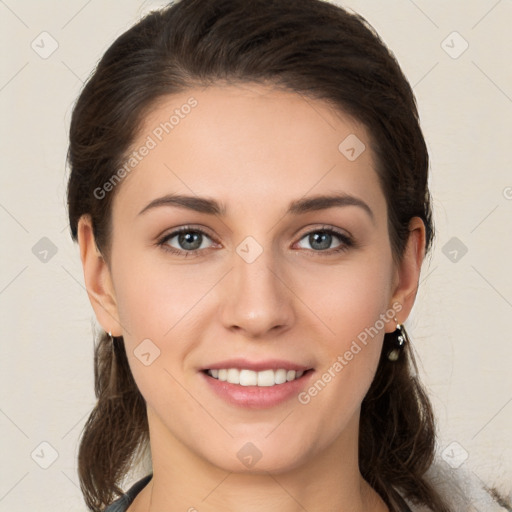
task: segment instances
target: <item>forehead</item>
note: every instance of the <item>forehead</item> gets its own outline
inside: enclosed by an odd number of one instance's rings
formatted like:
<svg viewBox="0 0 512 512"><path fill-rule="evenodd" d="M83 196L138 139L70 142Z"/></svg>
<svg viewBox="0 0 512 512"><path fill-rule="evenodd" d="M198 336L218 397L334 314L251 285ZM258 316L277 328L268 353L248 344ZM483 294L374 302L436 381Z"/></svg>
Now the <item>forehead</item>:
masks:
<svg viewBox="0 0 512 512"><path fill-rule="evenodd" d="M132 152L138 153L117 191L114 207L139 211L146 202L163 193L174 192L216 197L228 206L231 202L257 207L270 202L282 203L308 195L335 191L344 192L363 197L377 208L385 206L377 175L368 132L360 123L322 101L293 92L256 84L238 84L192 89L160 99L145 117L138 135L132 146Z"/></svg>

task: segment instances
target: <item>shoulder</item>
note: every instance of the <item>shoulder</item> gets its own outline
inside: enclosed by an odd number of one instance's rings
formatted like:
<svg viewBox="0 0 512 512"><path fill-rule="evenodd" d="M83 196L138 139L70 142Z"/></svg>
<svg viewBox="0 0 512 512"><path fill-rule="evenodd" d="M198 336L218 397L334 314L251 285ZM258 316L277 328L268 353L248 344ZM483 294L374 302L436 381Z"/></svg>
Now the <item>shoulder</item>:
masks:
<svg viewBox="0 0 512 512"><path fill-rule="evenodd" d="M452 510L458 512L471 512L475 510L479 510L489 512L505 512L510 510L510 508L505 508L495 501L486 488L484 482L469 468L461 467L457 469L452 469L443 460L437 460L428 471L426 475L431 484L444 499ZM406 500L412 512L431 512L430 508L416 505ZM512 499L512 486L507 489L498 489L505 494L505 498Z"/></svg>
<svg viewBox="0 0 512 512"><path fill-rule="evenodd" d="M455 470L449 467L442 461L438 461L431 466L427 474L428 480L454 511L461 512L480 510L488 512L505 512L511 509L500 506L491 496L480 479L469 469L460 468ZM125 512L138 494L149 482L153 475L149 474L135 483L121 496L104 510L104 512ZM418 506L404 498L406 503L410 508L411 512L432 512L427 506ZM507 499L512 499L512 488L504 489L503 492L508 492Z"/></svg>
<svg viewBox="0 0 512 512"><path fill-rule="evenodd" d="M152 474L149 474L132 485L128 491L127 491L115 501L108 506L103 512L125 512L131 504L142 489L148 484L152 477Z"/></svg>

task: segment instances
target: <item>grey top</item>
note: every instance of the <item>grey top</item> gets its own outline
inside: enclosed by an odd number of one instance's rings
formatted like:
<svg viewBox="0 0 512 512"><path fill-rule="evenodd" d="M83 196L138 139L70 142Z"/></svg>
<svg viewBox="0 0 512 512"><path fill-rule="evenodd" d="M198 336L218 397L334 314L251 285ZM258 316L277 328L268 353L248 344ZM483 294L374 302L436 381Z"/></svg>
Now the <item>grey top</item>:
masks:
<svg viewBox="0 0 512 512"><path fill-rule="evenodd" d="M134 484L132 486L126 493L121 496L104 510L104 512L125 512L128 508L133 502L138 493L146 486L151 479L153 475L149 474ZM408 505L400 497L400 507L399 512L412 512Z"/></svg>
<svg viewBox="0 0 512 512"><path fill-rule="evenodd" d="M149 474L134 484L132 486L129 490L106 508L103 512L125 512L132 503L141 490L148 484L151 479L153 475Z"/></svg>

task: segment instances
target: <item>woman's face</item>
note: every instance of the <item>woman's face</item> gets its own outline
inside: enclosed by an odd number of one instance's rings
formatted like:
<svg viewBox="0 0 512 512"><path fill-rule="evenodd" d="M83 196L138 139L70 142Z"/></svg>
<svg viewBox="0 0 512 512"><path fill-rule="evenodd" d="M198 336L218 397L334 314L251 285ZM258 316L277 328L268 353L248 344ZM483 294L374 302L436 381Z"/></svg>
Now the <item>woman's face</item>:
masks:
<svg viewBox="0 0 512 512"><path fill-rule="evenodd" d="M334 112L325 103L268 87L252 84L194 89L165 99L149 114L132 149L137 152L121 177L113 204L110 271L114 307L107 319L114 334L123 336L134 379L147 403L152 443L171 453L188 453L229 471L263 470L282 471L296 467L330 449L355 451L361 402L375 374L385 332L393 331L401 305L396 303L399 274L393 263L388 231L386 201L380 186L367 130L347 117Z"/></svg>

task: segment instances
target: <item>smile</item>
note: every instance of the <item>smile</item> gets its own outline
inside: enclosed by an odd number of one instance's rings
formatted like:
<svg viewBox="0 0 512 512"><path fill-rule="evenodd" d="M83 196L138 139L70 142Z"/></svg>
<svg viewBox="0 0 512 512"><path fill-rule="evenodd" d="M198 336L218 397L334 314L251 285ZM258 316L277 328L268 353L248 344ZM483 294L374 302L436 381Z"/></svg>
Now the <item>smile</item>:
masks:
<svg viewBox="0 0 512 512"><path fill-rule="evenodd" d="M255 371L247 369L228 368L226 369L213 369L207 370L207 374L215 379L242 386L247 386L270 387L293 381L299 379L304 373L304 371L300 371L281 369L274 370L270 369L259 371Z"/></svg>

